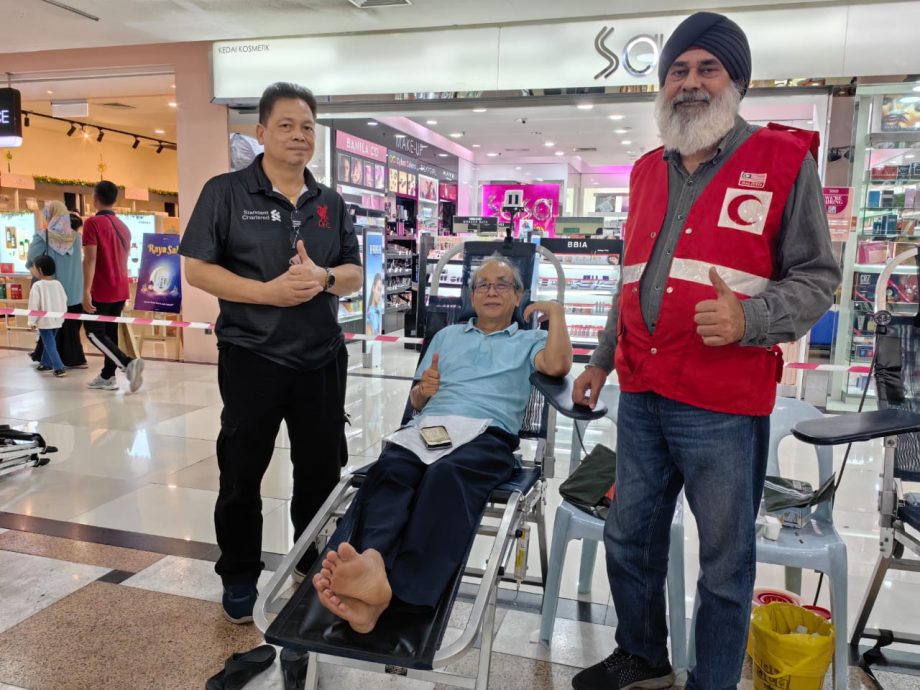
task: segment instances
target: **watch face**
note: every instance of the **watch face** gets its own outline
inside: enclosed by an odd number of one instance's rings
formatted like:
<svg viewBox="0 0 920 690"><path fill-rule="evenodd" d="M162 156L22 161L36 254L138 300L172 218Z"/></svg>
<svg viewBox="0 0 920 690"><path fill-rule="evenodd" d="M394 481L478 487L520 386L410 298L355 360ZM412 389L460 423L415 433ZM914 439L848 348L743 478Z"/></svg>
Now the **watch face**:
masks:
<svg viewBox="0 0 920 690"><path fill-rule="evenodd" d="M873 319L877 325L886 326L890 324L892 320L892 316L891 313L885 310L881 310L874 314Z"/></svg>

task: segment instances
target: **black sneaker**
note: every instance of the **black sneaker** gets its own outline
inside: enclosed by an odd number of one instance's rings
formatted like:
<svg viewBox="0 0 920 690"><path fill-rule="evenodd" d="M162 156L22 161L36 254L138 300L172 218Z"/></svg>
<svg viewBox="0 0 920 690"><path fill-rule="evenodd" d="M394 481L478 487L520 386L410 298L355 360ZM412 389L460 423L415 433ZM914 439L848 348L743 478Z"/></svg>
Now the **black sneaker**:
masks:
<svg viewBox="0 0 920 690"><path fill-rule="evenodd" d="M575 675L571 685L577 690L659 690L673 687L675 678L671 665L667 663L658 667L652 667L639 657L633 656L617 649L607 658Z"/></svg>
<svg viewBox="0 0 920 690"><path fill-rule="evenodd" d="M35 369L40 372L45 372L52 371L52 367L41 364Z"/></svg>
<svg viewBox="0 0 920 690"><path fill-rule="evenodd" d="M255 585L247 585L228 585L224 587L222 602L224 616L231 622L235 624L252 623L254 606L258 598L258 591Z"/></svg>

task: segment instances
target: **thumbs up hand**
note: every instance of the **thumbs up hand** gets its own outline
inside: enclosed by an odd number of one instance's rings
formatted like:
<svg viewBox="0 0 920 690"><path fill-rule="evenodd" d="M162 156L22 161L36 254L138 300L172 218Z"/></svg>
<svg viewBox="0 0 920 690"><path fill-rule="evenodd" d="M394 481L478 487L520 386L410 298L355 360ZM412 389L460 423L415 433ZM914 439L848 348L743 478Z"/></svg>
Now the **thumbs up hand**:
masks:
<svg viewBox="0 0 920 690"><path fill-rule="evenodd" d="M296 255L290 259L290 267L289 272L296 277L305 280L314 281L324 285L326 280L326 272L324 268L317 266L307 253L303 240L298 240L296 244Z"/></svg>
<svg viewBox="0 0 920 690"><path fill-rule="evenodd" d="M426 399L430 398L436 394L439 388L440 383L439 364L439 353L434 353L430 366L423 372L419 385L419 391Z"/></svg>
<svg viewBox="0 0 920 690"><path fill-rule="evenodd" d="M722 279L715 268L711 267L709 273L709 277L718 297L714 300L705 300L698 303L695 310L695 322L697 326L697 332L702 338L705 345L715 347L727 345L740 341L744 335L745 325L745 318L741 303L729 286Z"/></svg>

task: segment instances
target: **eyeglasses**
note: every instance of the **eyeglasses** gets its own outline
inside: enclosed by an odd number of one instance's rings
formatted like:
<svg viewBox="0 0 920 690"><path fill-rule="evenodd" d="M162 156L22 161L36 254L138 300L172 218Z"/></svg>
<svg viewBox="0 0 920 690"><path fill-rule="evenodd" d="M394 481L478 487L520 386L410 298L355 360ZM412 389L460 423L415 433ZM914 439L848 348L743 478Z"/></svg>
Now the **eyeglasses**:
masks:
<svg viewBox="0 0 920 690"><path fill-rule="evenodd" d="M493 289L500 294L504 294L514 289L514 285L504 281L492 282L479 282L475 284L474 291L481 294L485 294L489 292Z"/></svg>

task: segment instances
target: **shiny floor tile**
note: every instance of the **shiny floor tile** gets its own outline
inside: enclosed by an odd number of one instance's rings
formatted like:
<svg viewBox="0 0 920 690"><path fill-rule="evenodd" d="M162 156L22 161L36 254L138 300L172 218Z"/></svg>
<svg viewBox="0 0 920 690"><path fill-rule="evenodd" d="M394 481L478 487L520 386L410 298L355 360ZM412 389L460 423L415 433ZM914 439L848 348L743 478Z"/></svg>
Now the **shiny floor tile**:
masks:
<svg viewBox="0 0 920 690"><path fill-rule="evenodd" d="M54 463L44 467L24 469L5 476L0 481L0 511L66 521L101 505L125 495L138 488L139 484L134 481L74 473L57 469Z"/></svg>
<svg viewBox="0 0 920 690"><path fill-rule="evenodd" d="M194 406L152 402L135 395L114 405L109 401L87 406L44 418L45 422L95 429L102 428L131 431L143 428L151 428L161 421L176 418L200 408Z"/></svg>
<svg viewBox="0 0 920 690"><path fill-rule="evenodd" d="M171 556L166 556L154 564L124 581L121 585L152 591L206 601L220 603L222 595L222 586L220 578L214 571L214 562ZM264 587L272 575L271 571L263 571L259 581L259 588Z"/></svg>
<svg viewBox="0 0 920 690"><path fill-rule="evenodd" d="M106 545L17 531L7 531L0 535L0 550L34 555L64 561L129 572L137 572L147 568L163 558L162 554L153 553Z"/></svg>
<svg viewBox="0 0 920 690"><path fill-rule="evenodd" d="M39 556L0 550L0 600L3 604L0 608L0 632L7 630L63 598L84 587L107 572L108 568L66 562ZM13 680L4 676L1 672L0 679ZM0 651L4 647L0 641Z"/></svg>
<svg viewBox="0 0 920 690"><path fill-rule="evenodd" d="M495 639L494 651L533 659L582 668L588 666L609 655L615 646L614 629L606 626L561 619L556 621L553 638L549 647L538 643L540 615L509 610Z"/></svg>
<svg viewBox="0 0 920 690"><path fill-rule="evenodd" d="M158 485L148 485L76 517L73 521L77 523L209 543L217 543L214 531L213 514L217 492ZM273 511L282 504L274 499L264 498L262 510L263 516Z"/></svg>

